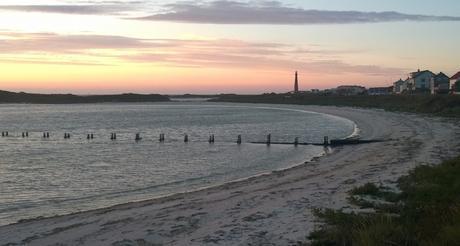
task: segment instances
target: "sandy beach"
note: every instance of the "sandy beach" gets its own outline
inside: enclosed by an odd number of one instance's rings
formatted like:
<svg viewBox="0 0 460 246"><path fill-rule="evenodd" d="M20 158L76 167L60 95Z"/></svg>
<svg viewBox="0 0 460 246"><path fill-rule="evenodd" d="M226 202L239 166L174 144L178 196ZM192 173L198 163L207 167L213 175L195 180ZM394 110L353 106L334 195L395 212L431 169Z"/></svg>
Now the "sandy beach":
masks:
<svg viewBox="0 0 460 246"><path fill-rule="evenodd" d="M329 114L347 118L355 122L360 130L360 134L363 139L384 139L388 141L375 143L335 148L327 155L312 162L303 164L293 168L219 186L182 194L145 201L119 205L113 207L44 219L37 219L0 227L0 245L291 245L301 241L305 241L307 236L319 223L312 213L312 208L343 208L354 209L346 202L347 192L354 187L369 182L374 182L391 185L401 176L420 164L437 164L444 160L458 155L460 148L460 124L456 121L403 113L394 113L374 110L328 107L304 106L305 110Z"/></svg>

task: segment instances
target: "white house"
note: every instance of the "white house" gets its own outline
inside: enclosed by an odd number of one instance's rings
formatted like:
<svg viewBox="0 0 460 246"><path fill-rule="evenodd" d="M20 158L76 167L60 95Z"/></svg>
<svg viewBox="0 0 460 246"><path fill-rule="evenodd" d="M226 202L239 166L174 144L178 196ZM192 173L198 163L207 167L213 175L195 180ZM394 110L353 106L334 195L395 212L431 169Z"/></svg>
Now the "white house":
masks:
<svg viewBox="0 0 460 246"><path fill-rule="evenodd" d="M440 73L436 75L432 78L430 88L431 86L431 94L445 94L449 93L450 89L449 82L450 84L450 78L446 75L444 73L440 72Z"/></svg>
<svg viewBox="0 0 460 246"><path fill-rule="evenodd" d="M344 85L340 86L335 89L335 93L339 95L349 96L358 95L364 94L366 92L366 88L362 86L352 85Z"/></svg>
<svg viewBox="0 0 460 246"><path fill-rule="evenodd" d="M435 75L434 73L428 70L421 71L419 70L416 72L410 73L410 75L408 83L409 90L413 92L430 92L431 82Z"/></svg>
<svg viewBox="0 0 460 246"><path fill-rule="evenodd" d="M400 94L404 92L407 88L407 84L404 80L400 79L399 80L393 83L393 93L398 94Z"/></svg>

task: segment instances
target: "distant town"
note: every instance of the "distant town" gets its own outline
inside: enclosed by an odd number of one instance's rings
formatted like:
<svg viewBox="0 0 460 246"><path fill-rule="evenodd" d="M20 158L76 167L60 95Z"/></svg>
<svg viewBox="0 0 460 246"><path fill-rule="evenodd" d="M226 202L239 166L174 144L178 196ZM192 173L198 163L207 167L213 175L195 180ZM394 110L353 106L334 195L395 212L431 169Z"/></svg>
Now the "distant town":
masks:
<svg viewBox="0 0 460 246"><path fill-rule="evenodd" d="M417 71L410 73L406 79L400 79L392 84L394 85L386 87L374 87L368 88L358 85L341 85L336 88L321 90L317 89L313 89L309 91L299 91L299 84L298 73L295 74L295 79L294 90L290 93L309 93L327 95L341 95L345 96L364 95L380 95L403 94L453 94L460 95L460 71L451 77L442 72L436 74L429 70L417 70Z"/></svg>

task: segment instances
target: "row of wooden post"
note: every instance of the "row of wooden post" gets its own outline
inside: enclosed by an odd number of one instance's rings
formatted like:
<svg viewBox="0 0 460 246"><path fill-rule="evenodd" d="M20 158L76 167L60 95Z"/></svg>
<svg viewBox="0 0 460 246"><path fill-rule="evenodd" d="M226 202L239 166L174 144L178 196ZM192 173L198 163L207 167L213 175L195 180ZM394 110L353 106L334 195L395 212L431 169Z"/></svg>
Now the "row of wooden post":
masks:
<svg viewBox="0 0 460 246"><path fill-rule="evenodd" d="M325 135L323 144L326 146L330 144L329 137ZM210 143L214 143L215 141L215 135L213 134L208 137L209 138L208 142ZM165 142L165 134L161 133L159 137L159 141L161 142ZM271 134L267 135L266 143L267 145L271 145ZM94 133L91 133L86 135L88 140L94 139ZM116 140L117 138L117 134L115 133L111 133L111 135L110 139L112 140ZM135 140L138 141L142 140L140 133L136 133ZM242 136L238 134L237 143L237 144L241 144L242 142ZM50 133L48 132L44 132L43 134L43 138L50 138ZM64 133L64 139L70 139L71 137L70 133ZM29 137L29 133L27 132L22 132L22 138ZM184 141L185 143L189 142L189 138L187 134L185 134L184 137ZM294 141L294 145L299 145L299 139L297 136ZM7 137L9 136L9 132L2 132L2 137Z"/></svg>
<svg viewBox="0 0 460 246"><path fill-rule="evenodd" d="M159 141L161 142L165 142L165 134L161 133L159 137ZM213 133L209 138L209 143L214 143L215 141L215 136ZM142 140L140 133L136 133L135 138L136 142ZM88 135L87 133L87 140L89 140L94 139L94 135L93 133L89 133ZM111 135L110 139L112 140L116 140L117 138L117 134L115 133L111 133ZM50 138L50 133L48 132L44 132L43 134L43 138ZM64 139L70 139L71 137L70 133L64 133ZM238 135L237 143L240 144L242 143L242 139L241 135ZM22 135L23 139L25 137L29 137L29 133L27 132L23 132ZM187 134L185 134L184 137L184 142L189 142L189 138ZM10 133L6 132L2 132L2 137L8 137Z"/></svg>

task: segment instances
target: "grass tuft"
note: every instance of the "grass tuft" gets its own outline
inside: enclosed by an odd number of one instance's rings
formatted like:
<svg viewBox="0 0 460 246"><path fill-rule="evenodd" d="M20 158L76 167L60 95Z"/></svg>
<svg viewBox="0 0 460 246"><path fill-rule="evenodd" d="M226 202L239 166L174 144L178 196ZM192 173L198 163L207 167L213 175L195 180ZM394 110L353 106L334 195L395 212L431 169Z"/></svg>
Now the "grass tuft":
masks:
<svg viewBox="0 0 460 246"><path fill-rule="evenodd" d="M310 234L309 238L312 245L416 245L457 245L460 240L460 157L453 160L445 162L438 166L422 166L415 169L408 175L399 179L398 183L401 193L391 192L384 188L371 184L366 184L350 191L351 200L357 202L365 202L367 207L375 209L375 213L348 213L338 210L315 210L314 214L326 223L319 229ZM380 199L380 202L371 202L365 197L371 197L375 199Z"/></svg>

